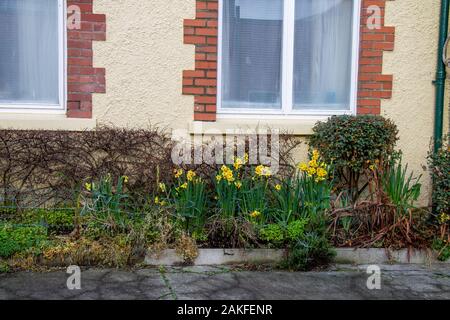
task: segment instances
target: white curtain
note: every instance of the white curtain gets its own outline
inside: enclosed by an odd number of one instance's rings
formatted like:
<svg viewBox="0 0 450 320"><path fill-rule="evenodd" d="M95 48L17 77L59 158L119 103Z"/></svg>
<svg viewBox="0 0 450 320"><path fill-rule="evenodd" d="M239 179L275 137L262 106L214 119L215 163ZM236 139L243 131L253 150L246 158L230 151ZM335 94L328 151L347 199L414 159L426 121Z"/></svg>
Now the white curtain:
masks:
<svg viewBox="0 0 450 320"><path fill-rule="evenodd" d="M222 61L222 108L244 108L281 109L281 69L283 18L283 0L224 0L223 5Z"/></svg>
<svg viewBox="0 0 450 320"><path fill-rule="evenodd" d="M58 77L59 73L58 12L58 0L0 0L0 104L46 104L55 105L59 104L59 84Z"/></svg>
<svg viewBox="0 0 450 320"><path fill-rule="evenodd" d="M295 109L349 109L351 74L352 48L352 34L353 0L296 0L295 13L295 38L293 100Z"/></svg>

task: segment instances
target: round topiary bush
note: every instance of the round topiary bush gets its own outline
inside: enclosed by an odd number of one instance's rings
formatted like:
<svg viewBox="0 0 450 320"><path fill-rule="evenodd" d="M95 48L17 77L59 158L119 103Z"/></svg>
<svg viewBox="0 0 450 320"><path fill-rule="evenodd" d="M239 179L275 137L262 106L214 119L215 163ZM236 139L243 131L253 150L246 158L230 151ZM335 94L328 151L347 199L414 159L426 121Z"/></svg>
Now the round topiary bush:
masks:
<svg viewBox="0 0 450 320"><path fill-rule="evenodd" d="M344 115L330 117L326 122L319 122L315 125L310 142L311 147L318 150L325 161L333 165L338 178L340 179L342 187L348 190L355 202L362 190L360 184L360 176L367 168L376 163L381 162L385 162L394 152L395 145L398 140L398 130L396 125L392 121L381 116L356 116Z"/></svg>

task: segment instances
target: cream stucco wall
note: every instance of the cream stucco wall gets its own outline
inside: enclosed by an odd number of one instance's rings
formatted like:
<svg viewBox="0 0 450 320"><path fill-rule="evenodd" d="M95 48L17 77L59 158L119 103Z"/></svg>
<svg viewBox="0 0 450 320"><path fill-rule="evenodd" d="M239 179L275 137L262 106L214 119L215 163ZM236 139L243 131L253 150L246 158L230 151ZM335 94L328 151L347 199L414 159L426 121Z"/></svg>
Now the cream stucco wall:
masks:
<svg viewBox="0 0 450 320"><path fill-rule="evenodd" d="M386 15L386 25L396 26L396 35L395 50L384 54L383 74L394 74L393 93L392 99L382 101L382 114L394 120L400 130L400 140L398 146L404 153L404 162L408 164L410 169L419 174L424 174L423 180L424 188L421 201L424 205L428 203L430 191L430 178L424 169L427 164L426 159L433 133L434 115L435 88L432 82L435 78L436 70L436 56L439 22L440 0L398 0L387 2Z"/></svg>
<svg viewBox="0 0 450 320"><path fill-rule="evenodd" d="M183 19L195 17L195 0L95 0L94 12L107 14L107 41L94 43L94 66L105 67L107 75L107 93L94 96L94 115L100 123L110 123L121 126L138 127L144 127L151 123L174 127L187 127L187 121L193 118L193 97L181 95L182 81L182 69L194 69L194 46L183 45Z"/></svg>

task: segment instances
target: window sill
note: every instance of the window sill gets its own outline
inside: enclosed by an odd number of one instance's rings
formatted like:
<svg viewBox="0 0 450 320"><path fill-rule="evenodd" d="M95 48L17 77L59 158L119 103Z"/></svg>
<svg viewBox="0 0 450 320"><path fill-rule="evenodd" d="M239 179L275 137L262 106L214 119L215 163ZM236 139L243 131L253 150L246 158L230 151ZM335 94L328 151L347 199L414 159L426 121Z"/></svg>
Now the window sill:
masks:
<svg viewBox="0 0 450 320"><path fill-rule="evenodd" d="M192 121L189 125L189 132L192 134L208 134L212 135L217 134L224 134L230 131L230 130L234 132L243 130L243 132L250 131L263 130L269 128L278 130L282 133L286 133L294 135L305 136L312 135L314 126L318 121L327 119L326 118L304 119L241 119L232 119L220 118L215 122L210 122Z"/></svg>
<svg viewBox="0 0 450 320"><path fill-rule="evenodd" d="M91 130L96 128L96 119L86 119L68 118L63 114L56 115L46 114L45 115L39 114L0 113L0 129L32 130L54 130L77 131Z"/></svg>

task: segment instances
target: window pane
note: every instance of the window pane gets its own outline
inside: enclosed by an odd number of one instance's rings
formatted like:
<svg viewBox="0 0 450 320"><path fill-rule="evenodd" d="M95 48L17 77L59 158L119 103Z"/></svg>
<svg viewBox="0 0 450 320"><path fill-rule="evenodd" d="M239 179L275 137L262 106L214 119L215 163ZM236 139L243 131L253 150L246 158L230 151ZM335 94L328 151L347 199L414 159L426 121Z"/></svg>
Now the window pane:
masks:
<svg viewBox="0 0 450 320"><path fill-rule="evenodd" d="M321 109L350 110L350 87L351 79L353 0L296 0L295 15L295 38L293 94L294 109Z"/></svg>
<svg viewBox="0 0 450 320"><path fill-rule="evenodd" d="M283 0L223 0L222 64L222 108L244 108L281 109L281 63L283 20Z"/></svg>
<svg viewBox="0 0 450 320"><path fill-rule="evenodd" d="M0 104L59 104L58 67L59 48L58 41L58 0L0 0Z"/></svg>

